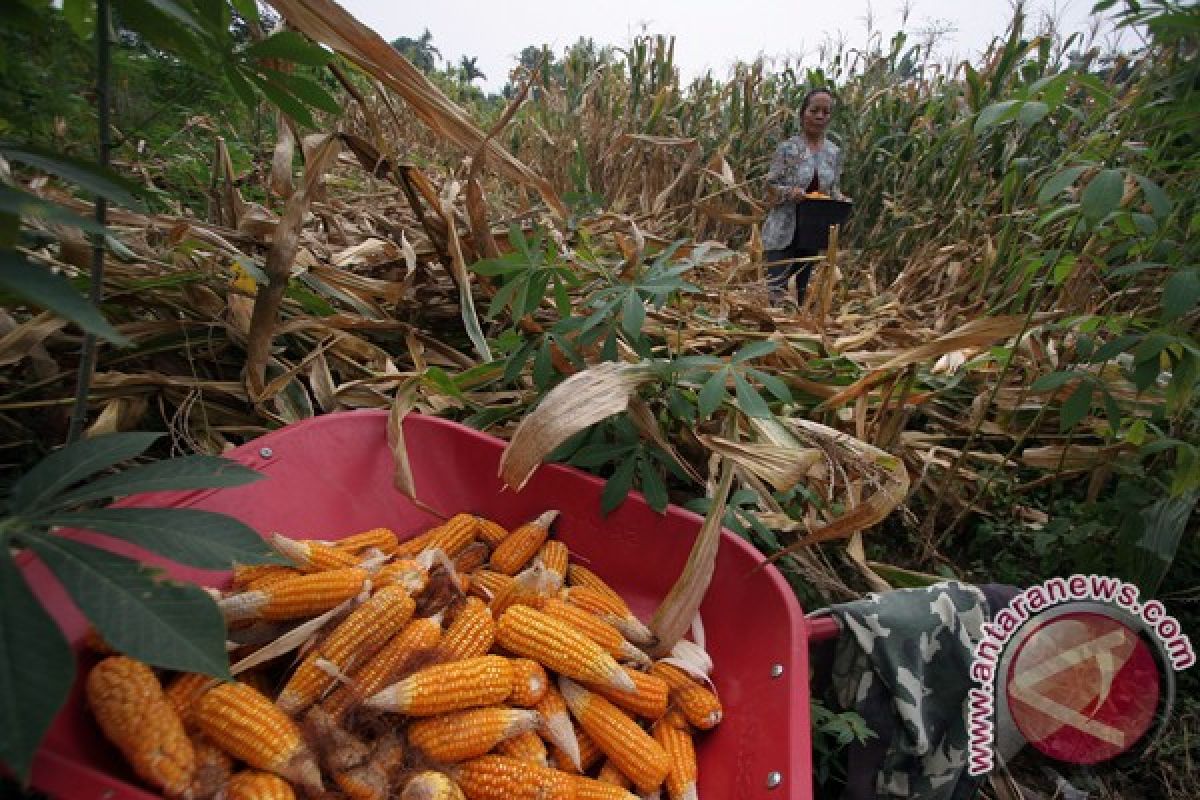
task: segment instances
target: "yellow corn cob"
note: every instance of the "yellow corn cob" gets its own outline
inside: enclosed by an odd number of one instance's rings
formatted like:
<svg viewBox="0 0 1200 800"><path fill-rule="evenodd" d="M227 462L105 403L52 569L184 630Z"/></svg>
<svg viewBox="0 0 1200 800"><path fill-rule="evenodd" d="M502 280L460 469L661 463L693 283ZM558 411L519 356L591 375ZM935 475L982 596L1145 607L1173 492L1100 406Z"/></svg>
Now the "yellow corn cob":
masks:
<svg viewBox="0 0 1200 800"><path fill-rule="evenodd" d="M609 760L605 760L597 776L597 780L606 783L623 788L627 789L632 787L632 781L626 776Z"/></svg>
<svg viewBox="0 0 1200 800"><path fill-rule="evenodd" d="M318 766L295 723L269 700L253 688L243 684L226 683L209 690L199 701L194 716L197 727L210 739L229 754L255 768L275 773L303 786L310 792L321 792L321 780Z"/></svg>
<svg viewBox="0 0 1200 800"><path fill-rule="evenodd" d="M702 730L707 730L716 726L722 720L723 710L719 698L714 692L693 678L685 671L671 664L660 661L654 663L650 672L664 680L670 688L670 699L683 713L690 725Z"/></svg>
<svg viewBox="0 0 1200 800"><path fill-rule="evenodd" d="M487 605L477 597L469 597L460 606L456 615L447 627L441 642L441 648L446 654L447 660L458 660L485 655L490 650L495 639L495 622Z"/></svg>
<svg viewBox="0 0 1200 800"><path fill-rule="evenodd" d="M188 800L210 800L228 785L232 773L233 763L229 756L205 737L198 735L191 737L195 758L196 768L191 783L183 795Z"/></svg>
<svg viewBox="0 0 1200 800"><path fill-rule="evenodd" d="M509 535L510 531L505 527L492 520L481 517L478 517L478 527L477 538L486 543L490 548L494 548L505 538Z"/></svg>
<svg viewBox="0 0 1200 800"><path fill-rule="evenodd" d="M334 683L335 677L321 666L326 662L339 672L347 670L353 661L361 662L368 659L407 624L415 609L415 603L404 588L397 586L388 586L377 592L348 616L330 635L308 654L281 691L276 703L284 712L298 714L318 699Z"/></svg>
<svg viewBox="0 0 1200 800"><path fill-rule="evenodd" d="M560 688L570 710L582 728L619 770L631 779L640 792L651 792L662 784L670 768L669 758L661 746L630 717L603 697L591 692L567 678L560 678Z"/></svg>
<svg viewBox="0 0 1200 800"><path fill-rule="evenodd" d="M569 551L565 544L558 540L550 540L545 542L537 556L538 560L551 572L557 576L559 587L565 580L568 568L569 558Z"/></svg>
<svg viewBox="0 0 1200 800"><path fill-rule="evenodd" d="M558 511L548 511L534 520L517 527L493 549L490 562L494 570L509 575L515 575L537 554L549 536L549 527L558 515Z"/></svg>
<svg viewBox="0 0 1200 800"><path fill-rule="evenodd" d="M478 518L463 512L455 515L437 528L434 535L426 546L443 550L449 557L454 558L471 544L476 538L479 526Z"/></svg>
<svg viewBox="0 0 1200 800"><path fill-rule="evenodd" d="M372 709L406 714L410 716L431 716L475 707L502 703L512 690L512 670L507 658L489 655L428 667L366 699L362 706Z"/></svg>
<svg viewBox="0 0 1200 800"><path fill-rule="evenodd" d="M245 591L264 588L286 578L295 577L302 574L297 568L279 565L253 565L249 566L235 565L233 569L232 589L236 591Z"/></svg>
<svg viewBox="0 0 1200 800"><path fill-rule="evenodd" d="M181 673L171 680L164 690L164 697L186 727L191 726L191 715L199 698L209 689L217 684L218 680L210 676L197 673Z"/></svg>
<svg viewBox="0 0 1200 800"><path fill-rule="evenodd" d="M592 570L578 564L571 564L568 569L567 577L569 585L573 587L578 586L586 587L608 599L616 614L623 616L633 616L631 611L623 598Z"/></svg>
<svg viewBox="0 0 1200 800"><path fill-rule="evenodd" d="M397 671L405 660L417 651L436 647L442 635L440 617L427 617L413 620L387 643L370 659L352 674L352 683L340 686L323 702L323 708L338 720L364 699L379 692L395 679Z"/></svg>
<svg viewBox="0 0 1200 800"><path fill-rule="evenodd" d="M615 658L649 664L649 657L625 638L618 629L595 614L556 598L548 598L538 607L543 613L567 623L584 634Z"/></svg>
<svg viewBox="0 0 1200 800"><path fill-rule="evenodd" d="M400 557L409 557L427 549L441 549L452 559L475 540L479 525L477 518L469 514L461 513L455 515L445 522L413 540L401 543L398 547L395 554Z"/></svg>
<svg viewBox="0 0 1200 800"><path fill-rule="evenodd" d="M541 718L539 733L560 752L576 771L581 770L581 756L575 728L571 721L565 701L556 687L551 684L547 686L546 692L535 707Z"/></svg>
<svg viewBox="0 0 1200 800"><path fill-rule="evenodd" d="M388 554L393 553L399 543L394 532L387 528L380 527L354 534L333 542L333 546L340 550L356 553L361 553L367 549L374 548Z"/></svg>
<svg viewBox="0 0 1200 800"><path fill-rule="evenodd" d="M296 795L288 782L271 773L251 770L245 770L234 775L229 782L226 792L226 800L296 800Z"/></svg>
<svg viewBox="0 0 1200 800"><path fill-rule="evenodd" d="M334 569L355 567L360 559L354 551L343 550L321 542L310 540L294 540L276 533L271 536L271 545L278 552L293 562L302 571L308 573Z"/></svg>
<svg viewBox="0 0 1200 800"><path fill-rule="evenodd" d="M527 605L539 609L544 601L556 591L557 580L553 573L537 562L521 572L505 584L492 598L489 604L493 614L497 618L513 605Z"/></svg>
<svg viewBox="0 0 1200 800"><path fill-rule="evenodd" d="M545 743L539 735L532 731L526 731L503 741L496 747L497 753L544 767L551 767L548 750Z"/></svg>
<svg viewBox="0 0 1200 800"><path fill-rule="evenodd" d="M655 637L648 627L634 616L625 605L623 601L616 602L608 595L587 586L573 586L563 590L562 597L569 603L597 615L615 627L631 642L640 646L649 646L655 642Z"/></svg>
<svg viewBox="0 0 1200 800"><path fill-rule="evenodd" d="M437 530L438 526L434 526L423 532L409 539L400 541L392 554L395 558L402 559L409 559L417 555L425 549L427 544Z"/></svg>
<svg viewBox="0 0 1200 800"><path fill-rule="evenodd" d="M540 721L536 711L498 707L488 707L463 711L416 720L409 725L407 735L409 743L420 750L432 760L443 763L454 763L484 755L501 742L521 733L533 731Z"/></svg>
<svg viewBox="0 0 1200 800"><path fill-rule="evenodd" d="M243 683L250 686L268 698L273 698L275 695L275 685L273 681L265 672L258 670L250 670L239 673L235 678L239 683Z"/></svg>
<svg viewBox="0 0 1200 800"><path fill-rule="evenodd" d="M451 774L462 789L468 800L574 800L575 795L574 788L569 776L554 769L544 768L506 756L488 755L462 763L452 770Z"/></svg>
<svg viewBox="0 0 1200 800"><path fill-rule="evenodd" d="M668 755L670 767L666 780L666 788L670 800L697 800L696 780L697 776L697 763L692 737L685 722L678 713L673 712L654 724L653 737Z"/></svg>
<svg viewBox="0 0 1200 800"><path fill-rule="evenodd" d="M166 699L157 678L147 665L124 656L111 656L99 662L89 673L86 684L87 700L102 731L121 751L139 776L156 787L175 795L185 791L193 778L196 766L194 749L180 719Z"/></svg>
<svg viewBox="0 0 1200 800"><path fill-rule="evenodd" d="M471 576L471 593L482 598L489 603L515 581L515 577L485 569L477 569Z"/></svg>
<svg viewBox="0 0 1200 800"><path fill-rule="evenodd" d="M532 659L561 674L585 682L610 686L631 691L637 687L612 657L594 642L567 624L527 606L518 605L509 608L497 621L496 640L510 652Z"/></svg>
<svg viewBox="0 0 1200 800"><path fill-rule="evenodd" d="M399 796L400 800L465 800L461 790L448 776L442 773L433 771L425 771L416 774L406 783L402 792Z"/></svg>
<svg viewBox="0 0 1200 800"><path fill-rule="evenodd" d="M579 728L573 726L573 733L579 753L578 765L577 769L569 754L555 746L551 748L554 762L558 769L573 774L581 774L587 772L604 757L604 753L587 733Z"/></svg>
<svg viewBox="0 0 1200 800"><path fill-rule="evenodd" d="M363 590L369 578L368 572L362 568L332 570L290 578L260 589L234 595L217 602L227 622L257 618L271 620L294 619L315 616L330 610Z"/></svg>
<svg viewBox="0 0 1200 800"><path fill-rule="evenodd" d="M637 796L624 787L598 779L593 779L583 776L571 775L575 790L576 800L639 800Z"/></svg>
<svg viewBox="0 0 1200 800"><path fill-rule="evenodd" d="M456 555L453 561L455 570L460 573L470 573L481 567L486 563L489 556L490 550L486 543L479 541L475 541Z"/></svg>
<svg viewBox="0 0 1200 800"><path fill-rule="evenodd" d="M665 680L658 676L640 671L624 668L636 686L634 692L624 692L611 689L603 686L589 687L619 707L632 714L652 721L660 718L666 713L669 695L669 688Z"/></svg>
<svg viewBox="0 0 1200 800"><path fill-rule="evenodd" d="M542 665L532 659L516 658L511 660L514 678L513 689L508 701L512 705L527 708L533 707L540 701L547 691L549 683L546 673Z"/></svg>
<svg viewBox="0 0 1200 800"><path fill-rule="evenodd" d="M401 559L384 565L373 575L372 582L374 586L400 585L407 589L409 593L414 595L424 589L428 583L428 571L415 560L411 559Z"/></svg>

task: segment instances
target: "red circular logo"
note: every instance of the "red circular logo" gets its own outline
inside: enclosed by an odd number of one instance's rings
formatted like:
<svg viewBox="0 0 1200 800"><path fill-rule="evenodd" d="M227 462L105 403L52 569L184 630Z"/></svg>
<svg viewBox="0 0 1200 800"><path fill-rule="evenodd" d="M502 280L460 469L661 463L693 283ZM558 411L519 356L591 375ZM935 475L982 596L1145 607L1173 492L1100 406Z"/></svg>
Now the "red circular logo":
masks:
<svg viewBox="0 0 1200 800"><path fill-rule="evenodd" d="M1133 748L1152 725L1160 703L1161 684L1157 664L1146 642L1131 628L1114 618L1095 612L1071 612L1056 617L1037 626L1015 651L1008 670L1006 693L1012 720L1027 741L1049 757L1071 763L1092 765L1115 757Z"/></svg>

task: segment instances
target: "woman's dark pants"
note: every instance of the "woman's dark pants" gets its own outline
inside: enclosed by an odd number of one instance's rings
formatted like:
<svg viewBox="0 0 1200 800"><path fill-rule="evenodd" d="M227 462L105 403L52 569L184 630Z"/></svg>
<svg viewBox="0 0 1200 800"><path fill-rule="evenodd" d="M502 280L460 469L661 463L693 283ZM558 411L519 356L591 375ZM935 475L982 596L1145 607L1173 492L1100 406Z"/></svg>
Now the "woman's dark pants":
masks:
<svg viewBox="0 0 1200 800"><path fill-rule="evenodd" d="M788 280L792 275L796 275L797 303L803 306L807 286L811 276L814 262L810 261L791 261L795 259L811 258L817 256L817 250L797 247L795 238L785 249L764 251L767 263L780 262L768 267L767 277L769 296L772 304L777 304L784 299Z"/></svg>

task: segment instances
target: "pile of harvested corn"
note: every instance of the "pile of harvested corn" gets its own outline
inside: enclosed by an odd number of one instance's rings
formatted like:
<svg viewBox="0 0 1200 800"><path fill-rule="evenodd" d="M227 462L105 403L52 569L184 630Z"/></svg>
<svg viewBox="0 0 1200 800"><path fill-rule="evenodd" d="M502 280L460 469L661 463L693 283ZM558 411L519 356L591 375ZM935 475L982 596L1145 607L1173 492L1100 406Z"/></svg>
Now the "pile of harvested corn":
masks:
<svg viewBox="0 0 1200 800"><path fill-rule="evenodd" d="M273 536L273 545L296 565L236 568L232 586L218 601L227 621L237 683L221 683L200 674L178 674L161 683L150 667L122 656L107 657L90 670L87 699L103 732L117 745L140 777L171 798L241 800L293 798L297 789L309 797L502 800L526 798L600 800L643 797L696 798L694 731L715 727L723 712L707 678L712 663L699 647L683 641L669 658L653 661L641 648L654 644L651 632L599 576L570 560L567 547L549 536L556 511L510 531L487 519L462 513L406 542L382 527L330 543Z"/></svg>

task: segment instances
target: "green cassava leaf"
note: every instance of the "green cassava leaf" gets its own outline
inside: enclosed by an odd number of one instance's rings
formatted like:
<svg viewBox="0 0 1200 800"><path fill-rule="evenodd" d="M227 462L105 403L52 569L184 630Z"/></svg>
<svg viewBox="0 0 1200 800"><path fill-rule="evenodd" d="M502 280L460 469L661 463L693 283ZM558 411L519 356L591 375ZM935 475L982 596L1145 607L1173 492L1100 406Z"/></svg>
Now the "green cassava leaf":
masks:
<svg viewBox="0 0 1200 800"><path fill-rule="evenodd" d="M615 509L623 502L631 488L635 469L639 460L631 455L619 464L611 477L607 482L603 491L601 499L602 514L606 515Z"/></svg>
<svg viewBox="0 0 1200 800"><path fill-rule="evenodd" d="M225 623L213 599L198 586L165 580L161 573L131 559L58 536L29 534L22 537L62 584L79 608L93 624L103 639L116 649L138 660L168 669L203 673L229 680L228 659L225 649Z"/></svg>
<svg viewBox="0 0 1200 800"><path fill-rule="evenodd" d="M242 51L242 56L253 59L277 59L315 67L322 67L332 59L332 53L313 43L300 33L284 30L275 33L263 40L254 43Z"/></svg>
<svg viewBox="0 0 1200 800"><path fill-rule="evenodd" d="M729 374L728 368L723 368L718 370L706 381L699 394L698 399L699 414L702 419L708 418L716 411L727 396L726 385Z"/></svg>
<svg viewBox="0 0 1200 800"><path fill-rule="evenodd" d="M792 398L790 390L785 382L776 376L754 369L750 369L745 371L747 376L752 377L763 385L775 398L784 403L788 403L792 402Z"/></svg>
<svg viewBox="0 0 1200 800"><path fill-rule="evenodd" d="M1176 272L1170 276L1163 287L1162 298L1162 313L1163 319L1169 321L1178 319L1193 310L1200 301L1200 269L1184 269Z"/></svg>
<svg viewBox="0 0 1200 800"><path fill-rule="evenodd" d="M0 759L23 780L28 780L33 757L52 721L66 699L75 674L75 660L68 644L57 625L30 590L6 547L0 548Z"/></svg>
<svg viewBox="0 0 1200 800"><path fill-rule="evenodd" d="M975 134L979 135L999 124L1016 116L1023 101L1015 100L1007 100L990 105L981 110L976 120L974 127Z"/></svg>
<svg viewBox="0 0 1200 800"><path fill-rule="evenodd" d="M1173 204L1169 196L1159 185L1152 180L1142 175L1137 175L1136 177L1144 197L1151 207L1154 218L1164 218L1172 212Z"/></svg>
<svg viewBox="0 0 1200 800"><path fill-rule="evenodd" d="M232 460L214 456L195 455L159 461L126 469L119 473L102 477L83 486L54 498L53 508L66 509L93 500L115 498L140 493L186 489L234 487L257 481L265 476Z"/></svg>
<svg viewBox="0 0 1200 800"><path fill-rule="evenodd" d="M1124 171L1119 169L1105 169L1096 174L1089 182L1081 194L1081 207L1085 216L1095 224L1102 220L1119 207L1123 192L1124 178Z"/></svg>
<svg viewBox="0 0 1200 800"><path fill-rule="evenodd" d="M1048 205L1058 197L1064 190L1073 185L1078 178L1090 167L1087 166L1073 166L1061 170L1048 178L1042 185L1037 197L1038 205Z"/></svg>
<svg viewBox="0 0 1200 800"><path fill-rule="evenodd" d="M1043 392L1052 391L1062 387L1068 382L1079 377L1078 373L1067 371L1063 372L1054 372L1041 376L1033 382L1030 390L1034 392Z"/></svg>
<svg viewBox="0 0 1200 800"><path fill-rule="evenodd" d="M95 195L102 196L113 202L131 209L142 210L144 206L138 195L144 193L144 189L113 172L94 163L35 146L0 143L0 155L11 161L19 162L55 175L79 186Z"/></svg>
<svg viewBox="0 0 1200 800"><path fill-rule="evenodd" d="M270 79L310 107L316 108L336 116L340 115L343 109L340 103L322 87L314 81L304 76L273 70L265 70Z"/></svg>
<svg viewBox="0 0 1200 800"><path fill-rule="evenodd" d="M737 403L740 409L749 416L759 418L767 418L771 416L769 408L763 398L759 394L740 373L734 373L734 378Z"/></svg>
<svg viewBox="0 0 1200 800"><path fill-rule="evenodd" d="M0 211L24 218L35 218L79 228L85 231L102 235L106 234L106 229L93 219L86 218L56 204L29 193L0 183Z"/></svg>
<svg viewBox="0 0 1200 800"><path fill-rule="evenodd" d="M183 564L201 569L229 570L234 562L241 564L288 564L287 560L274 551L254 530L233 517L214 512L182 508L131 508L120 507L84 510L75 512L54 512L39 516L37 521L42 524L95 531L114 536Z"/></svg>
<svg viewBox="0 0 1200 800"><path fill-rule="evenodd" d="M1065 432L1073 428L1086 416L1090 409L1095 386L1090 381L1082 381L1062 405L1060 423L1061 430Z"/></svg>
<svg viewBox="0 0 1200 800"><path fill-rule="evenodd" d="M648 459L638 459L638 473L641 489L648 505L657 512L664 513L669 502L669 498L666 485L658 471Z"/></svg>
<svg viewBox="0 0 1200 800"><path fill-rule="evenodd" d="M776 350L778 346L776 342L767 340L763 341L753 342L743 347L730 358L731 363L741 363L768 355Z"/></svg>
<svg viewBox="0 0 1200 800"><path fill-rule="evenodd" d="M639 337L645 320L645 307L643 301L636 291L630 291L626 297L622 309L621 326L630 337Z"/></svg>
<svg viewBox="0 0 1200 800"><path fill-rule="evenodd" d="M163 434L157 433L130 432L109 434L81 440L58 450L42 460L12 486L9 503L9 512L19 514L44 506L57 495L76 483L114 465L142 454Z"/></svg>
<svg viewBox="0 0 1200 800"><path fill-rule="evenodd" d="M94 334L120 346L130 345L130 340L114 328L92 304L74 288L67 278L29 261L14 250L0 250L0 288L17 296L26 302L51 311L73 322L86 332Z"/></svg>

